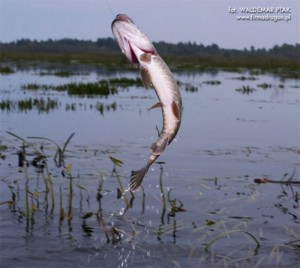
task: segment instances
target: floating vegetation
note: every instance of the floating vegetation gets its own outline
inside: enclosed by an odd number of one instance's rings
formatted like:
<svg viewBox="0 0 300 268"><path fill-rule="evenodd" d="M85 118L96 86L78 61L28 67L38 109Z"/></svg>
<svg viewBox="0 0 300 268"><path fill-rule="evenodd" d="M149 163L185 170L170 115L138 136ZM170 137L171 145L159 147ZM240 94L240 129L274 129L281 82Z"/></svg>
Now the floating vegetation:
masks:
<svg viewBox="0 0 300 268"><path fill-rule="evenodd" d="M263 89L273 88L272 87L272 85L267 83L261 83L263 84L258 84L257 87L259 87Z"/></svg>
<svg viewBox="0 0 300 268"><path fill-rule="evenodd" d="M221 83L221 81L217 80L206 80L208 81L204 81L203 83L209 85L220 85Z"/></svg>
<svg viewBox="0 0 300 268"><path fill-rule="evenodd" d="M8 67L0 67L0 73L3 74L10 74L14 73L14 70L12 68Z"/></svg>
<svg viewBox="0 0 300 268"><path fill-rule="evenodd" d="M236 90L236 91L241 93L244 94L250 94L254 92L255 90L255 89L249 86L243 86L237 89Z"/></svg>

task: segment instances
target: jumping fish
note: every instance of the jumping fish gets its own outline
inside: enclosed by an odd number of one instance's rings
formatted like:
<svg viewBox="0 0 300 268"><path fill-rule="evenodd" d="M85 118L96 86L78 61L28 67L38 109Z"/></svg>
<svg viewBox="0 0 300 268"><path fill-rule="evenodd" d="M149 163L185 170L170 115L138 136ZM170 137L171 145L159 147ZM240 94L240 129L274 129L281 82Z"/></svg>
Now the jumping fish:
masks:
<svg viewBox="0 0 300 268"><path fill-rule="evenodd" d="M141 31L127 15L123 14L118 14L112 23L112 31L122 51L131 63L135 64L139 64L143 83L146 88L153 87L160 102L158 102L148 109L160 108L162 109L163 121L163 126L158 139L151 147L151 152L146 165L142 169L135 171L131 171L130 190L135 191L139 188L146 174L150 167L172 141L176 135L181 124L182 110L182 101L178 85L172 73L167 65L159 55L149 38Z"/></svg>

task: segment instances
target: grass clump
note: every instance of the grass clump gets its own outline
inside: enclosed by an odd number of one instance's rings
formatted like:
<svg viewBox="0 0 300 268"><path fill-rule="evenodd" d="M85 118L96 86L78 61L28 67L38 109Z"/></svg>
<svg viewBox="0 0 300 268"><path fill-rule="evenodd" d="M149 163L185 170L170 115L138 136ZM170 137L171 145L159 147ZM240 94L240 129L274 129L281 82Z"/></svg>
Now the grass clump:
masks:
<svg viewBox="0 0 300 268"><path fill-rule="evenodd" d="M104 111L108 111L113 110L114 112L117 108L117 104L118 103L114 102L110 104L105 105L105 104L98 102L97 102L95 106L95 109L100 112L101 115L105 114L104 113Z"/></svg>
<svg viewBox="0 0 300 268"><path fill-rule="evenodd" d="M209 85L220 85L221 83L221 81L217 80L206 80L208 81L204 81L203 83Z"/></svg>
<svg viewBox="0 0 300 268"><path fill-rule="evenodd" d="M40 113L47 113L59 107L59 103L57 99L45 98L28 98L20 100L16 101L8 100L2 100L0 103L0 110L4 111L12 111L25 112L33 110L37 110Z"/></svg>
<svg viewBox="0 0 300 268"><path fill-rule="evenodd" d="M10 74L14 73L14 70L12 68L8 67L0 67L0 74Z"/></svg>
<svg viewBox="0 0 300 268"><path fill-rule="evenodd" d="M68 84L55 87L56 90L61 91L67 91L69 95L90 96L96 95L105 96L112 94L112 95L117 93L117 89L115 87L111 87L107 81L101 80L101 81L93 83L70 83Z"/></svg>
<svg viewBox="0 0 300 268"><path fill-rule="evenodd" d="M248 95L254 92L255 90L255 89L247 85L248 86L243 86L237 89L236 90L236 91L241 93L244 94Z"/></svg>
<svg viewBox="0 0 300 268"><path fill-rule="evenodd" d="M267 83L261 83L263 84L258 84L257 87L259 87L263 89L273 88L272 87L272 85Z"/></svg>
<svg viewBox="0 0 300 268"><path fill-rule="evenodd" d="M143 86L142 82L140 78L130 79L132 78L121 77L123 78L105 79L96 82L82 83L68 83L56 86L52 85L40 85L35 83L31 83L24 85L22 85L22 89L27 90L46 90L63 91L67 91L68 95L89 96L105 96L105 97L119 93L117 87L124 88L131 86Z"/></svg>
<svg viewBox="0 0 300 268"><path fill-rule="evenodd" d="M253 81L257 79L253 76L238 76L240 77L235 77L234 79L243 81L248 80Z"/></svg>

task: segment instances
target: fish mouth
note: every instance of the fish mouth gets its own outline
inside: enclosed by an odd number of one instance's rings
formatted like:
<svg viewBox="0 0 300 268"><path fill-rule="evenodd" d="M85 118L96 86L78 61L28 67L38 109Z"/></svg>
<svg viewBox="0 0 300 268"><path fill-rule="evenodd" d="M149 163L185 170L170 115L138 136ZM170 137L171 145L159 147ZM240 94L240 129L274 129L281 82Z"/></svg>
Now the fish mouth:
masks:
<svg viewBox="0 0 300 268"><path fill-rule="evenodd" d="M131 18L125 14L118 14L112 23L111 27L114 35L122 51L128 59L132 64L138 64L139 62L138 56L135 51L137 48L139 51L139 55L143 53L157 54L156 50L152 43L145 34L143 34L135 24ZM133 49L133 45L135 49Z"/></svg>
<svg viewBox="0 0 300 268"><path fill-rule="evenodd" d="M114 23L118 21L129 22L133 24L135 23L133 21L128 15L124 14L118 14L112 23L112 27Z"/></svg>

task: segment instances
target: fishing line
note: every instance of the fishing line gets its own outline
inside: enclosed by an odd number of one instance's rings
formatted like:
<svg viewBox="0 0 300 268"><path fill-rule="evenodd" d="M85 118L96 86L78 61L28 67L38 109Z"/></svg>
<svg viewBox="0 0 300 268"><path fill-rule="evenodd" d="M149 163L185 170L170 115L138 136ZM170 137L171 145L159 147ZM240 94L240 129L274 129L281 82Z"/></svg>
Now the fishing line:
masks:
<svg viewBox="0 0 300 268"><path fill-rule="evenodd" d="M104 0L107 6L107 7L112 15L114 18L115 16L115 15L108 1L106 0Z"/></svg>

